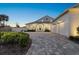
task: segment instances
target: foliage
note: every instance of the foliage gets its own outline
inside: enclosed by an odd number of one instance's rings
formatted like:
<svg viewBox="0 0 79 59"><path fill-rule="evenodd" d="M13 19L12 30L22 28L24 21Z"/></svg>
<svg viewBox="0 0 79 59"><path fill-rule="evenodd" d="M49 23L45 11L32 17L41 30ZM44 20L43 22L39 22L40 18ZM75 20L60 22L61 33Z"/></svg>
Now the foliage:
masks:
<svg viewBox="0 0 79 59"><path fill-rule="evenodd" d="M45 32L50 32L50 30L46 29Z"/></svg>
<svg viewBox="0 0 79 59"><path fill-rule="evenodd" d="M19 24L16 24L16 27L19 28L20 28Z"/></svg>
<svg viewBox="0 0 79 59"><path fill-rule="evenodd" d="M35 32L35 30L27 30L27 32Z"/></svg>
<svg viewBox="0 0 79 59"><path fill-rule="evenodd" d="M0 40L0 44L13 44L18 43L21 47L25 47L28 43L30 39L28 34L27 33L17 32L0 32L0 36L1 36Z"/></svg>
<svg viewBox="0 0 79 59"><path fill-rule="evenodd" d="M79 44L79 36L70 36L69 39L70 40L78 44Z"/></svg>
<svg viewBox="0 0 79 59"><path fill-rule="evenodd" d="M79 36L70 36L69 39L72 40L79 40Z"/></svg>

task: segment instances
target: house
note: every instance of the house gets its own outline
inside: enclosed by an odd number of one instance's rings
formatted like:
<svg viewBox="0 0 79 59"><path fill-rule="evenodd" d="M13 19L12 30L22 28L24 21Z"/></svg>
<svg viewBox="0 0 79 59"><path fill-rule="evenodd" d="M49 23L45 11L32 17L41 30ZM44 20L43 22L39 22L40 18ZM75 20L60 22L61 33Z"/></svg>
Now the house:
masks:
<svg viewBox="0 0 79 59"><path fill-rule="evenodd" d="M66 10L62 13L55 19L54 19L51 17L47 16L43 17L40 19L34 22L26 24L27 29L29 30L42 31L42 32L46 30L50 30L52 33L55 33L63 35L68 37L71 36L79 36L79 4L75 4L77 5L73 6L70 8Z"/></svg>
<svg viewBox="0 0 79 59"><path fill-rule="evenodd" d="M77 29L79 26L79 4L76 5L66 10L61 14L57 17L53 23L52 30L52 32L56 33L67 36L67 37L72 36L78 36L79 35Z"/></svg>
<svg viewBox="0 0 79 59"><path fill-rule="evenodd" d="M12 31L12 28L10 26L6 26L4 27L0 27L0 31Z"/></svg>
<svg viewBox="0 0 79 59"><path fill-rule="evenodd" d="M24 27L12 27L12 32L26 32L28 30Z"/></svg>
<svg viewBox="0 0 79 59"><path fill-rule="evenodd" d="M41 18L36 21L29 23L26 24L26 27L28 31L33 31L42 32L47 31L51 31L53 22L54 20L55 19L49 16L45 16Z"/></svg>

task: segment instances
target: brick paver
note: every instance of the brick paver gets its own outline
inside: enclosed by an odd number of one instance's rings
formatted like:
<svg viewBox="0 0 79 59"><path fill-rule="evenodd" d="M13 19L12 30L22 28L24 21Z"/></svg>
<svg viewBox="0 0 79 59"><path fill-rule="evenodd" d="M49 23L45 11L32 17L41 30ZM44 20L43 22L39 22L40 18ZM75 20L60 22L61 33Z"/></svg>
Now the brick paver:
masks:
<svg viewBox="0 0 79 59"><path fill-rule="evenodd" d="M27 55L72 55L79 54L79 44L77 44L67 39L69 38L66 37L58 34L47 32L29 32L30 36L32 40L32 45L28 51Z"/></svg>

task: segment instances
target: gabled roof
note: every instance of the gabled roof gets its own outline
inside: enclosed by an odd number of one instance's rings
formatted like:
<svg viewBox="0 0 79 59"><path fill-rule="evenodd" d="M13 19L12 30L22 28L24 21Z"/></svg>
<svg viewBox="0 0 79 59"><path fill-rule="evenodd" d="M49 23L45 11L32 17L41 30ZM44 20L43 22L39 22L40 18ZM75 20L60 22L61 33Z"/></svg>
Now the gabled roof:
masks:
<svg viewBox="0 0 79 59"><path fill-rule="evenodd" d="M75 8L79 7L79 4L75 4L75 5L67 9L57 17L54 21L58 20L60 17L67 13L68 13L69 9L71 8Z"/></svg>
<svg viewBox="0 0 79 59"><path fill-rule="evenodd" d="M52 23L54 20L55 19L51 17L47 15L33 22L29 23L26 24L38 23Z"/></svg>

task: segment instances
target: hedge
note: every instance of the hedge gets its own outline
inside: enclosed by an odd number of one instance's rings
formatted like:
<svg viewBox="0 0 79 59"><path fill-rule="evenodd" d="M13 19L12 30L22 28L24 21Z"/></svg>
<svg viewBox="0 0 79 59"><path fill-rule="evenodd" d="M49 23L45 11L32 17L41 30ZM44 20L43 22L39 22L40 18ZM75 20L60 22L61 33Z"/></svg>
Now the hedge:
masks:
<svg viewBox="0 0 79 59"><path fill-rule="evenodd" d="M50 30L46 29L45 32L50 32Z"/></svg>
<svg viewBox="0 0 79 59"><path fill-rule="evenodd" d="M27 30L27 32L35 32L35 30Z"/></svg>
<svg viewBox="0 0 79 59"><path fill-rule="evenodd" d="M72 40L79 40L79 36L70 36L69 39Z"/></svg>
<svg viewBox="0 0 79 59"><path fill-rule="evenodd" d="M17 43L18 44L22 47L25 47L28 43L30 39L28 34L27 33L19 32L0 32L0 44L13 44Z"/></svg>

